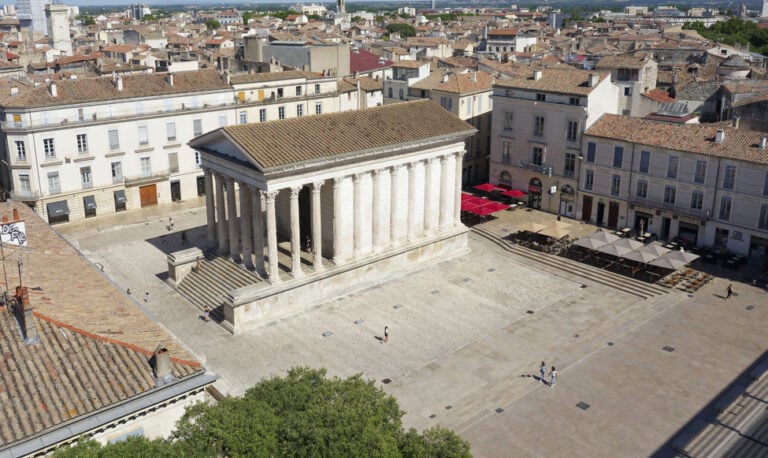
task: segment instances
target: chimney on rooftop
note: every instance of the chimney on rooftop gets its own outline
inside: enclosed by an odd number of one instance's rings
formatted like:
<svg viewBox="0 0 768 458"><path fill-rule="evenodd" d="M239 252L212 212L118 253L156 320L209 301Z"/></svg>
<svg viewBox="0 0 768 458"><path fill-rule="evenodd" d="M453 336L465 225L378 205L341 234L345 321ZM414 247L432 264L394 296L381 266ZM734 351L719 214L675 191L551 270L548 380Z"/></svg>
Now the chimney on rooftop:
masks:
<svg viewBox="0 0 768 458"><path fill-rule="evenodd" d="M10 95L13 96L17 96L18 94L18 87L11 87L10 91Z"/></svg>
<svg viewBox="0 0 768 458"><path fill-rule="evenodd" d="M768 137L762 137L759 144L761 150L765 150L768 143Z"/></svg>
<svg viewBox="0 0 768 458"><path fill-rule="evenodd" d="M15 208L13 208L13 221L19 221L19 214L17 209Z"/></svg>
<svg viewBox="0 0 768 458"><path fill-rule="evenodd" d="M717 144L723 143L723 142L725 138L725 133L723 129L719 129L716 131L715 138L715 143L719 143Z"/></svg>
<svg viewBox="0 0 768 458"><path fill-rule="evenodd" d="M56 83L52 82L49 87L49 91L51 96L53 97L57 97L58 95Z"/></svg>
<svg viewBox="0 0 768 458"><path fill-rule="evenodd" d="M165 380L172 377L170 354L168 350L163 344L159 344L156 348L149 362L153 370L155 377L160 380Z"/></svg>
<svg viewBox="0 0 768 458"><path fill-rule="evenodd" d="M735 129L738 129L740 124L740 117L735 117L733 120L732 124Z"/></svg>
<svg viewBox="0 0 768 458"><path fill-rule="evenodd" d="M123 89L123 80L121 76L117 76L115 80L115 85L118 91L122 91Z"/></svg>
<svg viewBox="0 0 768 458"><path fill-rule="evenodd" d="M599 75L597 74L591 73L589 76L588 82L588 86L591 87L596 87L599 81Z"/></svg>
<svg viewBox="0 0 768 458"><path fill-rule="evenodd" d="M473 82L477 82L477 71L473 72L471 77L470 78L471 81Z"/></svg>
<svg viewBox="0 0 768 458"><path fill-rule="evenodd" d="M449 78L449 76L446 72L445 74L443 74L442 78L442 82L444 83L448 82Z"/></svg>
<svg viewBox="0 0 768 458"><path fill-rule="evenodd" d="M534 73L534 80L537 81L541 79L543 75L543 72L540 70L535 70Z"/></svg>
<svg viewBox="0 0 768 458"><path fill-rule="evenodd" d="M168 73L166 79L169 86L173 87L174 85L174 78L172 73Z"/></svg>

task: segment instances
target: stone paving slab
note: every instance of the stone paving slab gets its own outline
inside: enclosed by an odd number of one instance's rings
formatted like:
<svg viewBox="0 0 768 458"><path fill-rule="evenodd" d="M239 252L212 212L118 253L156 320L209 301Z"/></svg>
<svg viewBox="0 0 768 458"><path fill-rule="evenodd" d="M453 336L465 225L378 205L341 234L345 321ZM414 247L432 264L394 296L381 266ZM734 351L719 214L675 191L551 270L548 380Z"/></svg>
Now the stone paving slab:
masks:
<svg viewBox="0 0 768 458"><path fill-rule="evenodd" d="M239 394L261 378L283 373L296 364L327 368L331 375L347 376L357 373L375 380L396 397L405 413L404 424L421 429L438 424L454 429L471 442L475 457L518 456L649 456L767 349L763 325L768 318L768 299L763 290L734 282L737 296L727 302L719 297L728 281L716 279L692 297L678 292L643 300L581 278L587 289L561 276L562 272L549 273L471 233L470 254L323 304L297 315L233 336L215 324L202 322L196 309L162 281L166 267L164 245L148 243L165 230L163 221L154 219L147 224L130 224L82 236L69 235L92 261L104 264L106 273L120 286L152 291L146 309L181 340L222 379L216 385L224 393ZM533 378L541 360L558 367L559 378L556 388L545 387ZM205 212L185 209L173 216L177 228L201 228ZM517 216L530 213L517 210L494 221L499 227L514 225ZM390 343L384 344L378 340L385 325L390 327ZM591 404L587 411L575 407L580 402ZM194 244L204 241L201 235L192 239ZM664 346L674 347L674 352L663 351Z"/></svg>

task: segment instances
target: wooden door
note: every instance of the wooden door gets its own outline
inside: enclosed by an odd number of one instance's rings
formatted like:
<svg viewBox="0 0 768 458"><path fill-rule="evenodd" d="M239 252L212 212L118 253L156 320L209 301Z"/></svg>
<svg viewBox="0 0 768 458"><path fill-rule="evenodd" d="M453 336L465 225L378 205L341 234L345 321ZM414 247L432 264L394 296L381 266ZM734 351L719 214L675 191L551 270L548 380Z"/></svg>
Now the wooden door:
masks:
<svg viewBox="0 0 768 458"><path fill-rule="evenodd" d="M589 221L591 218L593 200L592 196L583 196L582 219L585 221Z"/></svg>
<svg viewBox="0 0 768 458"><path fill-rule="evenodd" d="M619 207L618 203L614 202L610 202L609 204L608 223L608 227L615 228L617 227L618 221Z"/></svg>
<svg viewBox="0 0 768 458"><path fill-rule="evenodd" d="M156 184L151 185L143 186L139 188L140 196L140 201L141 207L143 207L157 204L157 197Z"/></svg>

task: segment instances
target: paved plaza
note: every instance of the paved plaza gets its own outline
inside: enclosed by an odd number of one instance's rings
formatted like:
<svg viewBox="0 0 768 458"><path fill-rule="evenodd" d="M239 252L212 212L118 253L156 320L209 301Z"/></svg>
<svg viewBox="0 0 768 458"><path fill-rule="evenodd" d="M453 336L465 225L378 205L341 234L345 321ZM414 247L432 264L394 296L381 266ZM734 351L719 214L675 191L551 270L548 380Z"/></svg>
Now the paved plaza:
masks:
<svg viewBox="0 0 768 458"><path fill-rule="evenodd" d="M221 377L216 386L224 393L239 394L265 376L282 375L293 366L326 367L330 375L348 376L358 373L377 382L400 402L406 426L421 429L439 424L451 428L470 441L474 456L627 457L672 454L665 444L766 351L765 324L768 320L768 297L763 289L734 281L735 297L727 301L721 297L730 279L717 279L692 296L677 291L644 300L570 273L552 269L500 249L496 244L472 232L469 238L471 253L329 302L291 317L233 336L216 324L201 321L198 310L165 283L167 253L181 248L180 231L186 230L191 244L203 245L205 213L197 202L156 207L141 214L148 221L138 223L125 216L102 218L97 227L83 223L57 228L124 291L130 288L135 298L149 291L151 299L138 305L173 334L212 371ZM553 215L517 210L484 225L486 230L502 235L531 220L554 220ZM553 389L536 380L541 360L558 368L558 383ZM595 229L574 221L574 235L584 236ZM380 343L384 326L389 326L389 343ZM173 217L174 229L168 230L168 216Z"/></svg>

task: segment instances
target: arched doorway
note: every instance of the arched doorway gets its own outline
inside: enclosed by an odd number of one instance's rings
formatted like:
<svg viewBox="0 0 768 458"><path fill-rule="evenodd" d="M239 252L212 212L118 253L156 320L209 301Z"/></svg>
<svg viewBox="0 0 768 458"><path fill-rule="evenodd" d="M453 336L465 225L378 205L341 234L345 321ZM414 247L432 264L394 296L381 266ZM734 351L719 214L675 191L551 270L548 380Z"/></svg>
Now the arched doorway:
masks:
<svg viewBox="0 0 768 458"><path fill-rule="evenodd" d="M569 185L566 185L561 188L560 193L560 201L559 214L571 218L574 216L575 198L575 191L573 187Z"/></svg>
<svg viewBox="0 0 768 458"><path fill-rule="evenodd" d="M541 209L542 191L542 183L540 179L536 178L532 178L529 182L528 207L535 209Z"/></svg>
<svg viewBox="0 0 768 458"><path fill-rule="evenodd" d="M499 183L502 184L511 186L512 184L511 174L507 171L502 171L499 176Z"/></svg>

